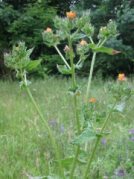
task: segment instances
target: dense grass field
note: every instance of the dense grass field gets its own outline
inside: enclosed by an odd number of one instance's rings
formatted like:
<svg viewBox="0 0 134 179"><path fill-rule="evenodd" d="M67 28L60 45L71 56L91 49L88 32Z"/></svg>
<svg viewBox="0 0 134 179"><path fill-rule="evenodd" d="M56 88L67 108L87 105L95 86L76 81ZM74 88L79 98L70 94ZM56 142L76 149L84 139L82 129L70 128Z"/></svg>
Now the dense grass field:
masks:
<svg viewBox="0 0 134 179"><path fill-rule="evenodd" d="M53 148L51 148L50 141L44 126L37 113L30 101L24 89L20 89L18 82L4 81L0 81L0 179L35 179L29 176L45 176L51 172L56 172L56 161L53 161ZM132 97L128 102L124 112L115 114L113 114L110 122L107 127L111 133L107 137L102 139L95 159L92 165L92 179L116 179L120 178L127 179L134 179L134 131L131 130L134 129L134 98ZM73 155L72 151L73 145L71 144L75 131L75 125L73 113L72 98L68 93L68 89L71 82L69 79L57 79L52 77L44 80L33 81L30 87L33 95L41 108L43 113L54 133L57 139L62 157L65 157ZM104 82L100 80L94 80L91 92L92 96L97 99L97 108L105 112L109 103L112 99L111 95L108 90L108 82ZM79 99L80 106L82 103L83 97L84 99L86 79L78 79L81 86L82 93ZM95 125L100 128L101 121ZM81 170L84 168L84 161L81 165ZM52 162L54 163L55 167L51 167ZM134 83L130 81L130 85L134 85ZM87 155L84 151L81 155ZM76 171L80 173L81 171Z"/></svg>

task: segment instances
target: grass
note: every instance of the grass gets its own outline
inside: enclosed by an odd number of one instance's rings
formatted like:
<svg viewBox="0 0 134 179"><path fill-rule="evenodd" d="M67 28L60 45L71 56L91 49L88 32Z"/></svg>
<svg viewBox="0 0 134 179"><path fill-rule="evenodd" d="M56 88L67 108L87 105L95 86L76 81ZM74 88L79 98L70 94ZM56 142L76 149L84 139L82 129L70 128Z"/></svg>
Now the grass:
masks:
<svg viewBox="0 0 134 179"><path fill-rule="evenodd" d="M51 147L49 139L44 127L39 117L29 99L24 89L20 89L17 82L4 81L0 81L0 148L0 179L28 179L28 174L32 176L45 176L49 173L56 172L56 161L53 161L53 150ZM106 145L102 140L95 159L92 165L93 169L91 175L93 179L101 179L107 176L111 179L116 179L121 178L115 174L118 174L122 168L125 173L124 179L134 179L134 141L129 140L129 130L134 128L134 122L133 118L134 114L134 98L131 97L124 112L112 116L111 121L108 128L112 133L106 137ZM62 157L73 156L72 149L74 147L71 143L75 132L75 125L73 113L72 98L67 91L71 82L67 79L63 79L47 78L49 79L34 81L31 85L31 90L45 117L48 121L57 139ZM94 80L91 92L96 99L98 104L97 108L103 111L107 105L112 99L110 94L108 92L108 82L104 82L100 80ZM85 89L86 79L81 79L80 81L82 93L79 101L80 105L85 93ZM78 170L80 176L85 164L82 164L80 172ZM83 156L88 154L83 152L80 156L84 158ZM95 125L98 127L101 123L101 121ZM54 167L52 167L52 162L54 163ZM88 146L92 148L92 145ZM131 84L134 84L132 81Z"/></svg>

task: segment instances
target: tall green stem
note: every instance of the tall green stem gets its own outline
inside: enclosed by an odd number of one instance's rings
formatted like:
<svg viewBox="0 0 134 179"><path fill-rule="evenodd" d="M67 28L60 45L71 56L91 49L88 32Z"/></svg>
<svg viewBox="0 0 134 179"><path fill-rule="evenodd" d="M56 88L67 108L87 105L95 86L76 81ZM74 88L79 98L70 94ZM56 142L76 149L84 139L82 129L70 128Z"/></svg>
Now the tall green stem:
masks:
<svg viewBox="0 0 134 179"><path fill-rule="evenodd" d="M38 113L42 121L42 123L43 121L45 125L47 130L52 144L55 151L56 158L58 163L59 168L59 172L63 179L66 177L64 177L64 173L60 160L60 156L59 151L58 151L56 142L54 138L51 130L47 122L44 118L44 117L37 104L33 97L31 92L29 88L26 86L26 90L29 97L34 106Z"/></svg>
<svg viewBox="0 0 134 179"><path fill-rule="evenodd" d="M86 103L88 101L90 89L91 85L91 81L92 79L94 66L96 57L96 52L93 52L93 57L92 58L90 71L89 75L87 88L86 95Z"/></svg>
<svg viewBox="0 0 134 179"><path fill-rule="evenodd" d="M70 52L70 61L72 73L72 88L75 89L77 88L77 86L75 74L74 60L73 53L72 43L70 39L70 37L68 40ZM77 96L74 94L73 98L74 102L74 109L75 117L77 125L77 133L80 134L80 124L78 111L77 100ZM70 173L70 179L73 179L74 172L76 167L78 157L80 150L80 146L78 146L76 150L75 156L73 162L72 167Z"/></svg>
<svg viewBox="0 0 134 179"><path fill-rule="evenodd" d="M72 43L70 39L67 41L69 41L70 55L70 61L72 73L72 88L75 89L77 88L77 86L75 74L75 70L74 61L73 52ZM80 124L78 110L77 101L77 97L74 93L73 100L74 98L74 109L75 117L77 125L77 130L79 134L80 132Z"/></svg>
<svg viewBox="0 0 134 179"><path fill-rule="evenodd" d="M100 141L101 137L102 136L107 124L108 124L110 117L115 106L115 104L114 104L106 118L104 123L102 127L98 136L97 137L93 150L91 155L88 160L86 169L84 175L83 179L87 179L87 176L88 178L89 179L90 179L88 176L89 173L92 161L93 161L96 151Z"/></svg>

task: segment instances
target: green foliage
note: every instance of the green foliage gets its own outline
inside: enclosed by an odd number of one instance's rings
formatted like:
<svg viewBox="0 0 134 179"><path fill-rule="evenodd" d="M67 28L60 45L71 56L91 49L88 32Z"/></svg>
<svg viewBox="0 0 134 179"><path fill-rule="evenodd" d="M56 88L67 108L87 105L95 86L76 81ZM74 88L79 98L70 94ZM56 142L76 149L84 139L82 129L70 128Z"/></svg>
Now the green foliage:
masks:
<svg viewBox="0 0 134 179"><path fill-rule="evenodd" d="M62 74L66 75L70 75L72 73L71 69L69 69L64 65L57 65L58 71Z"/></svg>
<svg viewBox="0 0 134 179"><path fill-rule="evenodd" d="M103 76L103 77L110 76L114 76L119 72L123 71L128 74L129 74L133 73L134 69L134 64L131 60L133 59L134 53L134 45L133 38L134 34L133 25L132 25L134 21L134 5L132 1L128 0L117 0L119 1L113 0L106 0L108 1L102 0L97 0L93 1L85 0L83 1L79 1L76 5L75 9L78 9L78 13L80 13L84 10L85 11L89 9L90 9L90 18L92 23L95 27L95 36L97 40L98 36L97 38L97 31L98 33L100 27L105 26L110 19L114 19L117 25L118 33L119 33L118 40L112 40L110 39L108 43L107 42L108 47L112 47L113 49L117 49L122 52L118 56L110 57L104 54L103 55L99 55L99 60L96 65L96 70L94 70ZM91 63L87 63L83 69L83 72L87 71L87 67L88 69ZM102 32L105 33L109 33L105 31L105 27ZM112 26L110 27L114 28L116 27Z"/></svg>
<svg viewBox="0 0 134 179"><path fill-rule="evenodd" d="M18 43L18 41L25 41L27 46L30 48L33 46L35 47L32 56L35 59L39 58L39 57L43 50L44 52L44 48L42 44L42 38L41 34L42 30L46 28L48 26L52 26L52 20L56 14L56 10L55 7L49 5L47 0L41 2L37 1L29 0L25 0L17 2L15 1L7 1L9 0L0 2L0 22L1 26L0 31L0 51L1 53L8 52L12 45ZM0 74L3 70L3 55L0 54Z"/></svg>
<svg viewBox="0 0 134 179"><path fill-rule="evenodd" d="M15 20L14 21L9 28L9 32L13 35L12 42L13 43L19 40L23 40L24 41L29 45L33 44L35 46L40 45L42 41L41 36L41 32L45 27L49 26L47 25L52 26L52 19L55 15L55 11L56 12L53 8L49 7L45 4L45 5L38 3L33 3L35 4L30 4L24 8L23 13L24 14L20 14L19 18Z"/></svg>
<svg viewBox="0 0 134 179"><path fill-rule="evenodd" d="M16 71L17 74L16 75L17 77L22 78L22 76L26 74L28 71L32 71L36 70L39 65L40 65L41 61L42 60L36 60L32 61L30 60L30 56L33 50L33 48L27 50L27 49L24 42L19 42L18 46L13 46L13 48L11 54L5 53L4 58L5 56L5 64L7 67L12 69Z"/></svg>
<svg viewBox="0 0 134 179"><path fill-rule="evenodd" d="M94 139L96 138L96 134L93 128L91 126L89 127L84 129L84 131L78 136L73 140L73 144L79 145L84 144L88 142L90 142Z"/></svg>

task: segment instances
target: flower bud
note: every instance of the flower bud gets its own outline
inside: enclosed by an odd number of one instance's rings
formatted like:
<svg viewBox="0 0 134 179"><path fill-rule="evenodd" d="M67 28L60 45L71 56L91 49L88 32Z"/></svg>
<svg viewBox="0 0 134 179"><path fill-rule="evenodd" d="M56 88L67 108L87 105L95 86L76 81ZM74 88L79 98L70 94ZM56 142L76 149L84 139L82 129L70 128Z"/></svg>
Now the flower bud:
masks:
<svg viewBox="0 0 134 179"><path fill-rule="evenodd" d="M52 29L48 27L46 27L48 28L44 31L48 33L52 32Z"/></svg>
<svg viewBox="0 0 134 179"><path fill-rule="evenodd" d="M64 49L65 52L69 52L70 50L69 46L67 44Z"/></svg>
<svg viewBox="0 0 134 179"><path fill-rule="evenodd" d="M87 44L87 42L85 40L81 40L79 44L82 46L88 45Z"/></svg>
<svg viewBox="0 0 134 179"><path fill-rule="evenodd" d="M92 103L96 103L96 98L93 97L89 99L89 102Z"/></svg>
<svg viewBox="0 0 134 179"><path fill-rule="evenodd" d="M124 73L120 73L119 75L118 73L118 81L126 81L126 77Z"/></svg>
<svg viewBox="0 0 134 179"><path fill-rule="evenodd" d="M90 23L86 23L82 29L83 32L88 36L92 36L94 32L94 28Z"/></svg>
<svg viewBox="0 0 134 179"><path fill-rule="evenodd" d="M72 20L76 18L76 13L72 11L68 12L66 12L66 15L69 20Z"/></svg>

